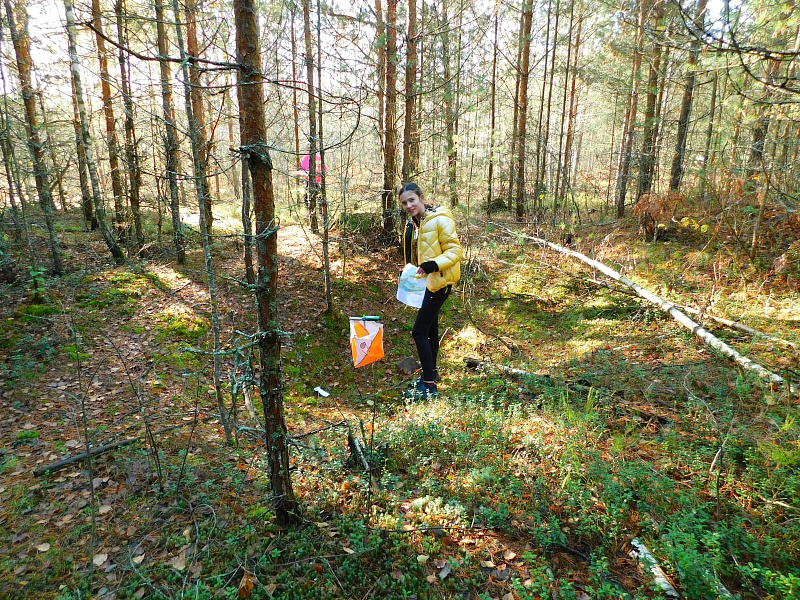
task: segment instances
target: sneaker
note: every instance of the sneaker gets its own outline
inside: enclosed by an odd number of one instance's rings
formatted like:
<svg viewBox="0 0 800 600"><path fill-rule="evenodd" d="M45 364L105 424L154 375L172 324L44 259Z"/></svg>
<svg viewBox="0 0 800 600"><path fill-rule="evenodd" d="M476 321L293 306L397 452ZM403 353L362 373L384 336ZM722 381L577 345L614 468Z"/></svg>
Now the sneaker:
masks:
<svg viewBox="0 0 800 600"><path fill-rule="evenodd" d="M413 387L419 384L423 384L424 380L421 374L419 377L408 385L409 388ZM434 374L433 381L438 384L441 380L438 370L434 370Z"/></svg>
<svg viewBox="0 0 800 600"><path fill-rule="evenodd" d="M413 386L406 389L403 394L403 398L408 400L423 399L432 399L438 397L438 391L436 383L430 384L424 383L421 379L414 382Z"/></svg>

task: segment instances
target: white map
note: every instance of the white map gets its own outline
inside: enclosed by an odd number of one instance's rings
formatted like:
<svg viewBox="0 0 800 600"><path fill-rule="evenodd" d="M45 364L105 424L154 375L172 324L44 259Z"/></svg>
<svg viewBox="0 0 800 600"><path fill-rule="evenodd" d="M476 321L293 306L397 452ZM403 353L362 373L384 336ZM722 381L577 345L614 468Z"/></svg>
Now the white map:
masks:
<svg viewBox="0 0 800 600"><path fill-rule="evenodd" d="M427 275L420 276L416 275L418 267L411 264L406 264L400 276L398 285L397 298L400 302L416 308L421 308L426 288Z"/></svg>

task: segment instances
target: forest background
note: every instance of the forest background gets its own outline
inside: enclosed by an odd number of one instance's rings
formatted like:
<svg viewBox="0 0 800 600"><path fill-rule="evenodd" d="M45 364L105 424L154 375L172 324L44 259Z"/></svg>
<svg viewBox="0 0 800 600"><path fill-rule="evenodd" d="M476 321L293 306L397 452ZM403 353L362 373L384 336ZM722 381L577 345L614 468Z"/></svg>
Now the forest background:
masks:
<svg viewBox="0 0 800 600"><path fill-rule="evenodd" d="M799 93L800 20L794 1L483 2L467 0L356 3L100 1L4 0L0 12L0 152L0 284L2 291L0 466L0 598L495 598L800 598L800 434L797 381L800 336ZM402 219L395 192L404 181L419 182L429 201L452 209L465 247L464 279L442 314L442 395L433 402L403 402L401 392L416 375L409 329L414 313L394 300ZM349 357L348 316L379 315L385 324L385 360L356 371Z"/></svg>

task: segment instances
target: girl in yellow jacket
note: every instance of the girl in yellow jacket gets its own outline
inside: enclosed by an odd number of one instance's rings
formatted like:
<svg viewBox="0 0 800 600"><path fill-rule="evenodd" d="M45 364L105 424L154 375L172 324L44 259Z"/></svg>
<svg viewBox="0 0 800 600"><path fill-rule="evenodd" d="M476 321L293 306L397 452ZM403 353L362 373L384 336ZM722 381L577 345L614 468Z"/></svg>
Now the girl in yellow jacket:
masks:
<svg viewBox="0 0 800 600"><path fill-rule="evenodd" d="M400 190L399 199L403 210L409 215L404 236L404 253L406 262L418 266L417 275L427 275L426 291L422 305L418 312L412 331L423 373L421 377L404 393L407 398L430 398L438 395L436 382L439 378L437 368L437 358L439 347L438 314L443 304L460 278L460 262L463 252L456 232L453 216L447 208L425 204L423 192L416 183L407 183Z"/></svg>

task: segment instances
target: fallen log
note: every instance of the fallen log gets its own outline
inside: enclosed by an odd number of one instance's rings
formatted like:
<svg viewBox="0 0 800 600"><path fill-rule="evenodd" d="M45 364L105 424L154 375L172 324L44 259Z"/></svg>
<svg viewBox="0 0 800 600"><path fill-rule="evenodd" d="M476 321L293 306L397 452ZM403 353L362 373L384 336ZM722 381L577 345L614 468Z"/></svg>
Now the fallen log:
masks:
<svg viewBox="0 0 800 600"><path fill-rule="evenodd" d="M679 600L681 596L670 582L655 558L646 546L638 538L633 538L630 543L633 548L630 554L651 572L654 583L663 591L665 596L672 599Z"/></svg>
<svg viewBox="0 0 800 600"><path fill-rule="evenodd" d="M87 459L90 455L93 457L121 447L127 446L140 440L140 436L135 438L128 438L93 448L90 449L89 453L83 452L77 455L71 456L38 468L34 472L34 476L38 477L58 471L70 465Z"/></svg>
<svg viewBox="0 0 800 600"><path fill-rule="evenodd" d="M792 342L771 335L755 329L741 323L705 312L705 313L693 308L684 306L680 306L679 308L689 313L703 318L707 318L730 328L735 329L753 336L763 338L776 344L796 350L798 349L798 345Z"/></svg>
<svg viewBox="0 0 800 600"><path fill-rule="evenodd" d="M515 377L519 377L534 376L535 374L519 369L495 363L484 361L471 357L465 357L463 360L468 368L475 370L482 369L484 370L491 369L497 370Z"/></svg>
<svg viewBox="0 0 800 600"><path fill-rule="evenodd" d="M633 290L636 294L667 312L676 321L702 340L705 344L731 359L745 369L754 373L774 386L787 385L792 393L800 394L800 388L733 349L690 318L674 304L656 295L615 271L606 265L578 252L537 237L515 233L543 247L547 247L555 251L582 261L601 272L612 279L621 283Z"/></svg>
<svg viewBox="0 0 800 600"><path fill-rule="evenodd" d="M88 455L86 451L76 455L64 458L50 464L41 466L34 471L34 476L38 477L58 471L72 464L86 460L89 456L93 457L110 451L119 448L132 444L141 440L142 436L128 438L99 446L90 449ZM154 437L181 427L194 421L188 421L188 422L175 425L153 432ZM218 417L201 418L200 422L207 422Z"/></svg>

